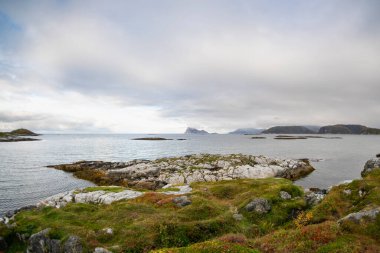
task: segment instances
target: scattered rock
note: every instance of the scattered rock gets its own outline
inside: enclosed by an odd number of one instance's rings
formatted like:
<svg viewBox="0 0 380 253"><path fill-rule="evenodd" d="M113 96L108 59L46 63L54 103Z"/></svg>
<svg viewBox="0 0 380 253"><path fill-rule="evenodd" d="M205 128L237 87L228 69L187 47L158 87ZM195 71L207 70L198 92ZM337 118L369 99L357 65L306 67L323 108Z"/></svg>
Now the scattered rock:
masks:
<svg viewBox="0 0 380 253"><path fill-rule="evenodd" d="M103 230L106 234L111 235L113 235L113 229L111 228L104 228Z"/></svg>
<svg viewBox="0 0 380 253"><path fill-rule="evenodd" d="M245 207L248 212L252 212L253 211L260 214L268 213L271 209L271 206L268 200L263 198L259 198L255 199L246 205L246 207Z"/></svg>
<svg viewBox="0 0 380 253"><path fill-rule="evenodd" d="M173 199L173 203L177 205L179 207L183 207L191 204L192 203L190 199L186 196L179 196L181 197L177 197Z"/></svg>
<svg viewBox="0 0 380 253"><path fill-rule="evenodd" d="M343 193L347 195L351 195L352 191L350 189L346 189L342 191L344 192Z"/></svg>
<svg viewBox="0 0 380 253"><path fill-rule="evenodd" d="M280 197L285 200L288 200L292 198L292 197L288 192L284 191L280 191Z"/></svg>
<svg viewBox="0 0 380 253"><path fill-rule="evenodd" d="M112 253L112 252L104 248L98 247L96 249L95 247L94 253Z"/></svg>
<svg viewBox="0 0 380 253"><path fill-rule="evenodd" d="M242 218L244 218L242 214L236 213L234 215L233 213L233 217L236 221L240 221L244 219Z"/></svg>
<svg viewBox="0 0 380 253"><path fill-rule="evenodd" d="M376 218L380 213L380 207L375 207L375 208L364 210L358 212L352 213L338 220L338 224L341 224L345 222L346 221L352 221L358 224L362 222L364 220L374 221Z"/></svg>
<svg viewBox="0 0 380 253"><path fill-rule="evenodd" d="M307 205L312 206L316 205L322 201L326 195L326 194L323 193L323 191L313 192L315 191L310 191L310 189L305 189L305 193L304 197L307 204Z"/></svg>
<svg viewBox="0 0 380 253"><path fill-rule="evenodd" d="M369 173L375 169L380 169L380 158L374 158L369 160L365 163L363 171L361 172L361 176L364 177Z"/></svg>
<svg viewBox="0 0 380 253"><path fill-rule="evenodd" d="M80 253L83 251L83 247L79 237L75 236L70 236L64 244L63 249L65 253Z"/></svg>
<svg viewBox="0 0 380 253"><path fill-rule="evenodd" d="M2 237L0 237L0 251L5 251L6 250L8 246L4 238Z"/></svg>

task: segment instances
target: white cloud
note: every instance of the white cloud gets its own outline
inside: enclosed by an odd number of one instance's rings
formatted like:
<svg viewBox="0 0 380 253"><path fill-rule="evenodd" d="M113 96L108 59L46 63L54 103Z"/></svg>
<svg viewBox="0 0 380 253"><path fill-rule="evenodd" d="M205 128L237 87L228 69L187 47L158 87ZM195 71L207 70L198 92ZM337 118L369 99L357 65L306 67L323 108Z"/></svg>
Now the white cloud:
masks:
<svg viewBox="0 0 380 253"><path fill-rule="evenodd" d="M116 2L105 4L101 1L83 2L74 1L58 2L41 1L41 4L26 4L21 8L11 1L4 5L4 12L20 27L17 36L11 33L17 43L11 46L0 47L0 61L8 64L6 69L0 65L1 111L14 115L47 115L48 119L37 118L29 122L29 126L37 125L42 130L133 132L181 132L188 125L203 127L211 131L226 131L240 127L266 127L277 124L312 124L357 123L380 127L378 102L380 75L380 22L374 9L379 5L375 2L339 1L317 2L289 1L274 5L263 1L227 3L210 1L172 2ZM7 127L15 127L28 122L6 122Z"/></svg>

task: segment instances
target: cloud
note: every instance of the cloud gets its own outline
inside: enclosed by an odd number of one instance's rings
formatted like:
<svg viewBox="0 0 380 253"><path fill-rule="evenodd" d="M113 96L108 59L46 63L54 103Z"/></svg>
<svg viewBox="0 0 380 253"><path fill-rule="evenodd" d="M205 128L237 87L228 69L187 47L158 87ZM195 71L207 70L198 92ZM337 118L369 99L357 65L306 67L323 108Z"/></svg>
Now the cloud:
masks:
<svg viewBox="0 0 380 253"><path fill-rule="evenodd" d="M7 43L0 44L0 86L5 92L0 103L9 112L16 114L28 105L31 116L41 114L56 118L49 125L58 129L97 129L119 132L180 132L188 125L197 125L212 131L226 131L241 127L266 127L278 124L311 124L358 123L380 127L378 99L380 92L378 85L380 81L380 19L375 11L380 5L377 1L288 1L159 1L115 1L111 4L100 1L41 1L37 4L23 3L23 8L13 1L5 1L0 5L2 26L7 28L0 35L7 38ZM73 123L60 128L60 120L67 119ZM12 107L16 100L20 105Z"/></svg>

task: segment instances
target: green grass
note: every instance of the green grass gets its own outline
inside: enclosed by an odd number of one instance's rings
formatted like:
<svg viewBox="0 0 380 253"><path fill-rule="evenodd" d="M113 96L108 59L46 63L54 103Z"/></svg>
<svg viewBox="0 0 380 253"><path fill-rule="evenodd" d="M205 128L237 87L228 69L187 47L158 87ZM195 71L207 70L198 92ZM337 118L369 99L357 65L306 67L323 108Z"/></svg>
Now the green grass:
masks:
<svg viewBox="0 0 380 253"><path fill-rule="evenodd" d="M113 186L98 186L94 187L88 187L81 191L85 193L89 192L100 191L113 192L117 193L125 190L127 189L123 187Z"/></svg>
<svg viewBox="0 0 380 253"><path fill-rule="evenodd" d="M142 196L132 200L116 202L110 205L80 204L70 204L63 208L57 209L47 207L40 210L25 211L17 214L15 222L17 226L11 230L0 225L0 236L4 236L11 245L11 252L23 251L25 245L16 242L16 233L29 235L51 227L50 237L64 241L70 235L77 235L83 239L86 249L91 252L96 247L103 247L115 252L148 252L153 249L157 252L309 252L313 253L336 252L358 253L363 252L380 252L380 216L375 221L358 224L346 223L339 227L337 220L349 213L358 211L370 206L380 205L380 170L375 170L362 180L357 180L349 184L334 187L325 199L318 205L310 209L304 201L302 189L286 179L244 179L214 182L201 182L192 184L193 192L188 195L192 202L190 205L180 208L172 203L174 197L156 192L147 192ZM252 200L259 197L268 199L272 206L272 210L264 215L246 211L245 206ZM301 211L312 213L313 217L305 224L296 228L293 218ZM88 191L108 189L112 191L124 190L124 187L89 187ZM292 199L284 200L280 198L279 191L286 191L292 195ZM237 212L243 215L242 220L235 220L232 215ZM111 236L104 232L103 228L112 228L114 232ZM353 194L347 195L342 192L349 188ZM359 197L359 189L365 193Z"/></svg>
<svg viewBox="0 0 380 253"><path fill-rule="evenodd" d="M162 188L157 190L157 192L169 192L173 191L171 192L176 192L180 191L180 189L175 187L169 187L167 188Z"/></svg>
<svg viewBox="0 0 380 253"><path fill-rule="evenodd" d="M245 179L230 181L224 181L209 183L192 183L193 191L190 196L192 204L182 208L176 207L172 202L173 196L151 192L133 200L116 202L111 205L79 204L70 204L63 208L57 209L47 207L43 209L21 212L16 217L17 228L12 232L24 234L32 234L47 228L52 228L51 233L56 239L65 240L71 234L77 235L83 239L88 249L99 247L111 248L117 246L115 252L143 252L154 249L173 247L185 247L192 244L209 240L227 233L243 233L252 238L252 231L257 227L261 234L266 233L277 227L289 222L289 215L292 209L301 209L306 206L301 198L285 201L279 198L279 191L285 188L295 192L301 193L297 186L293 185L291 181L283 179L263 179L257 180ZM261 196L269 198L273 205L273 210L268 214L257 217L245 212L244 206L254 198ZM104 190L119 191L125 189L121 187L89 187L86 191ZM232 218L234 208L240 210L245 217L243 221L237 221ZM114 230L114 236L103 234L102 229L110 227Z"/></svg>

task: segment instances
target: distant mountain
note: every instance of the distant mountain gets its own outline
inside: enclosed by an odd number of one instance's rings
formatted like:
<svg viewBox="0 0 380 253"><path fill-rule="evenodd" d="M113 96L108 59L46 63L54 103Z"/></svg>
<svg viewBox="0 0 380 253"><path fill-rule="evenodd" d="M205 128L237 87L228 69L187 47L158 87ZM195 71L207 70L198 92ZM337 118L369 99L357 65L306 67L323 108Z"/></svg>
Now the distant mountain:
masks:
<svg viewBox="0 0 380 253"><path fill-rule="evenodd" d="M348 125L339 124L335 125L332 125L321 127L318 133L321 134L361 134L365 135L372 134L380 134L380 129L375 128L371 128L361 125L356 125L352 124Z"/></svg>
<svg viewBox="0 0 380 253"><path fill-rule="evenodd" d="M249 128L239 128L241 129L236 129L236 130L229 133L230 134L259 134L266 129Z"/></svg>
<svg viewBox="0 0 380 253"><path fill-rule="evenodd" d="M311 130L311 131L315 131L313 132L318 133L319 129L321 128L321 126L311 125L302 125L305 127Z"/></svg>
<svg viewBox="0 0 380 253"><path fill-rule="evenodd" d="M185 132L184 134L209 134L207 131L203 130L199 130L195 128L192 128L188 127Z"/></svg>
<svg viewBox="0 0 380 253"><path fill-rule="evenodd" d="M316 132L309 129L309 128L302 126L274 126L276 127L272 127L262 132L264 134L315 134Z"/></svg>

